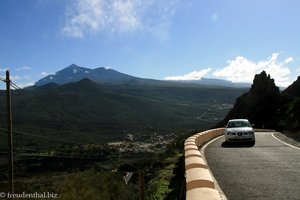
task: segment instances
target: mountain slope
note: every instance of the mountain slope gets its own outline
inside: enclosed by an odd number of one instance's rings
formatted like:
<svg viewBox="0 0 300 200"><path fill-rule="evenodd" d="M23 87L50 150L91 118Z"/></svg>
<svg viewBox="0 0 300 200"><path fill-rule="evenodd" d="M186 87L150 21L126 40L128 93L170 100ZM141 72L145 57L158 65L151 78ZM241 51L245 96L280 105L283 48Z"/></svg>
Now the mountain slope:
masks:
<svg viewBox="0 0 300 200"><path fill-rule="evenodd" d="M160 133L178 133L200 128L204 129L212 126L226 114L234 101L234 99L245 91L244 89L237 89L222 87L210 87L191 84L184 84L164 82L149 82L145 83L137 82L129 84L121 84L97 83L88 79L81 79L83 80L62 85L51 83L45 85L32 87L27 89L34 97L35 101L28 100L25 96L17 93L17 91L13 92L13 106L14 126L15 130L35 132L45 132L45 134L63 137L71 136L81 141L103 142L112 138L123 138L124 134L131 133L139 134ZM4 106L0 105L1 112L4 113ZM4 115L0 118L5 119ZM0 96L0 99L5 97Z"/></svg>
<svg viewBox="0 0 300 200"><path fill-rule="evenodd" d="M288 87L282 92L285 102L285 104L280 107L280 110L282 114L283 112L280 122L280 126L283 127L288 127L288 129L296 130L300 130L300 75L294 83Z"/></svg>
<svg viewBox="0 0 300 200"><path fill-rule="evenodd" d="M283 92L283 94L287 96L289 98L291 98L300 97L300 76L299 76L296 81L293 82L293 84L286 88Z"/></svg>

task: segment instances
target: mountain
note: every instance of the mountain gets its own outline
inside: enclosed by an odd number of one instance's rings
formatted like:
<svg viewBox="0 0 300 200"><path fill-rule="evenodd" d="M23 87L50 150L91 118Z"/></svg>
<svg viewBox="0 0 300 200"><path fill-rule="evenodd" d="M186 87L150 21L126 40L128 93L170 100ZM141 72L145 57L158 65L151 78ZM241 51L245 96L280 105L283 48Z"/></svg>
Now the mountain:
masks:
<svg viewBox="0 0 300 200"><path fill-rule="evenodd" d="M250 88L251 86L251 84L249 83L235 83L230 81L219 79L212 79L206 78L202 78L198 80L184 81L177 81L180 82L193 83L202 85L215 86L213 85L218 86L230 87L239 88Z"/></svg>
<svg viewBox="0 0 300 200"><path fill-rule="evenodd" d="M162 81L148 81L147 83L140 81L134 82L130 84L115 84L104 82L96 82L86 78L79 81L64 84L50 83L39 86L33 86L24 90L33 97L28 99L28 95L23 95L17 91L13 91L13 113L14 129L37 134L44 134L48 136L75 140L79 142L102 142L121 139L128 133L137 134L137 135L159 133L161 134L186 132L191 130L208 128L212 126L224 117L234 102L235 98L245 92L245 89L210 86L204 86L195 84L181 83ZM0 103L0 118L5 119L5 106ZM0 101L4 101L4 95L0 95ZM5 122L2 122L0 126L4 126Z"/></svg>
<svg viewBox="0 0 300 200"><path fill-rule="evenodd" d="M55 73L54 75L50 75L36 82L35 85L38 86L44 85L49 83L64 84L72 82L76 82L82 79L87 78L93 81L98 82L103 82L118 83L134 81L138 80L140 79L129 75L118 72L112 69L103 67L94 69L91 69L78 66L74 64L72 64L64 69Z"/></svg>
<svg viewBox="0 0 300 200"><path fill-rule="evenodd" d="M280 107L280 112L281 110L282 115L281 119L279 123L281 127L288 127L288 129L296 130L300 130L300 80L300 76L298 76L297 80L293 82L293 84L288 87L282 92L284 100L285 100L285 104Z"/></svg>
<svg viewBox="0 0 300 200"><path fill-rule="evenodd" d="M287 96L289 98L291 98L300 97L300 76L299 76L296 81L293 82L293 84L286 88L283 92L283 94Z"/></svg>
<svg viewBox="0 0 300 200"><path fill-rule="evenodd" d="M53 75L49 75L46 77L41 79L35 83L35 86L41 86L49 83L64 84L78 81L82 79L87 78L95 82L102 83L118 84L122 84L126 83L129 84L138 82L142 84L160 84L163 82L177 82L181 84L184 83L193 84L197 84L205 86L220 86L224 87L245 88L249 88L251 84L243 83L234 83L226 80L216 79L211 79L203 78L199 80L193 81L165 81L149 79L145 79L132 76L116 71L112 69L103 67L94 69L85 68L72 64L64 69L57 72Z"/></svg>
<svg viewBox="0 0 300 200"><path fill-rule="evenodd" d="M233 108L229 112L225 118L217 126L222 126L226 124L229 119L238 118L245 118L249 119L251 123L254 123L256 128L270 128L280 130L296 130L300 129L300 121L299 123L300 115L300 77L291 85L281 92L275 84L273 79L264 71L260 74L256 74L253 83L249 91L237 98Z"/></svg>

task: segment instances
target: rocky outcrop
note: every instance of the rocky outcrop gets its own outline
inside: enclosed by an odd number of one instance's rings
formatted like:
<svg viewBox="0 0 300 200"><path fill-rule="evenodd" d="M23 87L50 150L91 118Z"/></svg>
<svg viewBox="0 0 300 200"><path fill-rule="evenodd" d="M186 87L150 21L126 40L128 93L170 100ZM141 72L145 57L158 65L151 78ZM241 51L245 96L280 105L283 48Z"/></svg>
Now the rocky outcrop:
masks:
<svg viewBox="0 0 300 200"><path fill-rule="evenodd" d="M249 119L250 122L255 125L256 128L267 128L279 130L300 130L300 77L291 85L281 92L275 84L273 79L264 71L259 74L255 75L253 83L249 92L243 94L242 96L238 97L234 106L223 120L217 125L218 127L223 126L227 123L228 120L235 118L244 118Z"/></svg>
<svg viewBox="0 0 300 200"><path fill-rule="evenodd" d="M258 128L274 128L277 124L279 120L279 112L278 108L282 102L282 96L279 89L275 84L273 79L263 71L262 73L255 75L255 77L252 85L250 91L237 98L236 102L234 106L231 110L226 117L219 125L225 125L229 119L238 118L246 118Z"/></svg>

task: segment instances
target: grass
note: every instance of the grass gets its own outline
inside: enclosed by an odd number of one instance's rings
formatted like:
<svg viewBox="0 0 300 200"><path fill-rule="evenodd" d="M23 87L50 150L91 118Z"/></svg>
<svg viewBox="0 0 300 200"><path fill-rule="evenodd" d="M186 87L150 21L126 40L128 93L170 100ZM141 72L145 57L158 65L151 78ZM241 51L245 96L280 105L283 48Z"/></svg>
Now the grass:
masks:
<svg viewBox="0 0 300 200"><path fill-rule="evenodd" d="M180 196L182 196L182 184L184 184L184 180L182 166L183 168L182 161L182 154L178 153L172 157L167 158L166 161L168 164L157 172L154 178L149 182L148 187L148 197L145 199L152 200L173 199L179 199Z"/></svg>
<svg viewBox="0 0 300 200"><path fill-rule="evenodd" d="M132 196L136 196L132 192L128 185L125 184L122 178L121 174L111 172L103 171L88 170L81 172L75 173L65 178L63 182L60 186L61 199L66 200L71 200L76 199L81 200L90 199L88 200L99 199L121 199L119 200L126 199L131 199Z"/></svg>

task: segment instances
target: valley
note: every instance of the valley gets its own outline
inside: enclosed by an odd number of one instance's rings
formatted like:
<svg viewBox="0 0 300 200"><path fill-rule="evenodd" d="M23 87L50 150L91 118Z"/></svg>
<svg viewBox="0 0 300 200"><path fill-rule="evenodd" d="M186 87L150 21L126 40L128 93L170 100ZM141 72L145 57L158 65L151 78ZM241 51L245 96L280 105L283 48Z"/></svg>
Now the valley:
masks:
<svg viewBox="0 0 300 200"><path fill-rule="evenodd" d="M61 84L53 82L36 85L22 89L12 90L12 105L15 175L16 191L50 191L63 192L67 179L93 169L95 174L102 170L104 174L112 171L116 172L120 176L129 171L136 172L140 169L148 169L146 177L148 182L156 176L156 170L167 168L171 179L172 174L168 167L172 166L179 162L181 146L186 134L210 128L224 118L235 102L236 97L244 93L248 88L236 88L189 83L143 79L121 75L121 80L118 79L118 72L114 71L111 75L106 74L112 80L99 81L86 78ZM5 191L7 186L7 156L6 111L5 104L0 104L0 117L3 121L0 125L1 148L0 171L0 188ZM0 101L5 103L5 91L0 91ZM69 67L66 70L73 74L64 74L71 77L76 70ZM154 192L154 185L150 184L148 191ZM138 179L133 177L132 184L137 184ZM116 181L120 184L125 184L121 179ZM51 183L46 182L51 179Z"/></svg>

